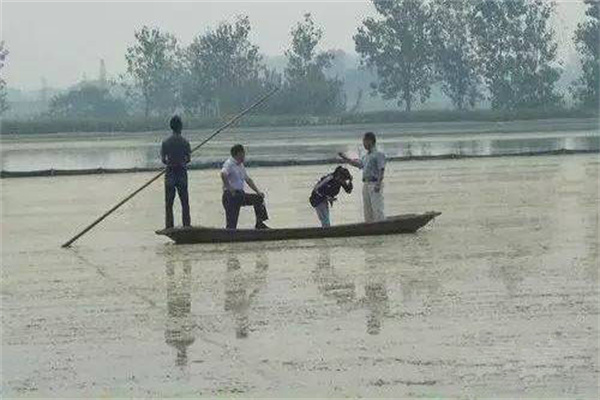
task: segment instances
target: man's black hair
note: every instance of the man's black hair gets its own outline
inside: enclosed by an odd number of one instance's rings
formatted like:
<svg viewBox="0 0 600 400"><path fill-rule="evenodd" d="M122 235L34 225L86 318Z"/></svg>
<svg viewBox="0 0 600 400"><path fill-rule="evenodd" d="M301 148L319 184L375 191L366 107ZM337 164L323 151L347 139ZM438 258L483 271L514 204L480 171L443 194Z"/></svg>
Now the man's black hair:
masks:
<svg viewBox="0 0 600 400"><path fill-rule="evenodd" d="M177 115L176 115L172 117L170 121L170 126L173 131L176 132L180 133L182 131L183 125L181 118Z"/></svg>
<svg viewBox="0 0 600 400"><path fill-rule="evenodd" d="M244 147L240 144L235 144L237 145L232 146L231 151L230 149L231 156L235 157L237 155L245 151Z"/></svg>
<svg viewBox="0 0 600 400"><path fill-rule="evenodd" d="M364 139L366 139L370 141L375 144L376 142L376 137L374 133L372 132L366 132L364 135Z"/></svg>

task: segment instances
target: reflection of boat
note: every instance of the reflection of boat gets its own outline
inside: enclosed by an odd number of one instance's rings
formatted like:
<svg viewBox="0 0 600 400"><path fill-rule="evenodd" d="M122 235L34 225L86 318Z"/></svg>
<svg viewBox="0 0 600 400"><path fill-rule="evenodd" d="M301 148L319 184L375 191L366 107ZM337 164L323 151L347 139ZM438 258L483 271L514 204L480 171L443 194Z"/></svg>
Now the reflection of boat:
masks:
<svg viewBox="0 0 600 400"><path fill-rule="evenodd" d="M232 230L203 227L186 227L170 228L157 231L157 234L167 236L179 244L200 243L233 242L264 241L277 240L306 239L332 237L342 237L361 236L384 235L406 233L413 233L442 213L436 212L428 212L421 214L406 214L387 218L383 221L372 223L359 223L338 225L326 228L319 227L272 229L264 230L244 229Z"/></svg>

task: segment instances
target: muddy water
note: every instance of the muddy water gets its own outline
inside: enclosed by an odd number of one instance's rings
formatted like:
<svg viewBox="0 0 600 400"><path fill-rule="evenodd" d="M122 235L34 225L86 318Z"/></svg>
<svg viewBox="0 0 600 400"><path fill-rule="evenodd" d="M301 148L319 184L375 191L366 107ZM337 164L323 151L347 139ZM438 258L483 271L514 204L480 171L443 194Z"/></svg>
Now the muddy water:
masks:
<svg viewBox="0 0 600 400"><path fill-rule="evenodd" d="M254 244L173 246L152 232L162 224L162 187L155 185L67 251L57 246L148 175L143 174L2 180L2 397L202 396L531 397L598 397L598 156L572 156L389 163L386 193L387 214L439 210L444 214L417 235ZM322 172L324 167L252 169L255 180L267 190L273 226L315 225L317 221L307 203L307 189ZM215 170L191 172L193 218L196 223L220 225L223 219ZM333 210L334 223L360 220L359 187L356 194L340 198ZM252 225L251 212L242 212L242 225Z"/></svg>
<svg viewBox="0 0 600 400"><path fill-rule="evenodd" d="M360 138L365 131L370 130L377 132L379 149L389 157L399 158L424 157L428 158L453 156L468 157L479 157L524 154L536 154L560 151L575 152L600 152L600 137L597 119L565 119L559 120L488 122L405 123L399 124L289 127L285 128L239 128L217 137L193 156L192 163L193 168L205 168L221 162L233 144L243 142L252 156L249 162L259 166L274 163L281 165L293 165L299 162L322 163L332 159L340 150L358 156L363 150ZM37 171L50 169L61 170L152 168L160 168L159 146L166 132L149 132L145 133L79 133L57 134L3 135L0 139L0 167L3 172ZM184 131L185 136L195 145L208 136L210 131Z"/></svg>

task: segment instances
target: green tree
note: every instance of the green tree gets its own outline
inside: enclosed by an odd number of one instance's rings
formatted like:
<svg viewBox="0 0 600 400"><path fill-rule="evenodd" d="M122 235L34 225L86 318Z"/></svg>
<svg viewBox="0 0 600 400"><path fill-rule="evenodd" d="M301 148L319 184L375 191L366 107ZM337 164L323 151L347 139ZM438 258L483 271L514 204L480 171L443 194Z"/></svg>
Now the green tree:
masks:
<svg viewBox="0 0 600 400"><path fill-rule="evenodd" d="M53 97L50 103L49 110L50 115L65 117L82 117L107 118L122 117L126 115L126 106L124 101L111 95L108 89L99 87L92 84L84 84L65 93Z"/></svg>
<svg viewBox="0 0 600 400"><path fill-rule="evenodd" d="M599 49L600 35L600 1L596 0L583 0L587 6L586 13L586 20L578 24L574 37L575 43L580 56L582 67L582 75L573 85L573 90L576 98L583 107L599 108L600 102L600 84L599 80L600 72L600 53Z"/></svg>
<svg viewBox="0 0 600 400"><path fill-rule="evenodd" d="M3 115L9 108L8 101L7 103L6 83L3 78L1 74L0 75L0 115ZM4 41L0 41L0 72L4 66L8 55L8 50L5 49L4 45Z"/></svg>
<svg viewBox="0 0 600 400"><path fill-rule="evenodd" d="M434 0L431 4L432 10L431 33L434 63L437 76L441 82L441 90L452 102L457 109L463 110L469 107L473 108L478 100L482 98L481 87L480 67L476 52L476 46L471 24L468 23L473 15L474 3L469 0Z"/></svg>
<svg viewBox="0 0 600 400"><path fill-rule="evenodd" d="M334 55L333 51L318 52L317 47L323 36L323 30L315 24L310 13L306 13L302 21L298 22L291 30L291 46L285 53L287 64L284 70L284 88L279 97L279 101L275 104L281 113L329 114L345 110L345 98L343 90L343 82L336 77L330 77L326 76L326 70L331 68Z"/></svg>
<svg viewBox="0 0 600 400"><path fill-rule="evenodd" d="M473 28L477 41L477 47L483 69L483 78L489 92L492 107L496 109L540 108L553 107L560 104L562 96L556 92L556 83L560 77L559 69L556 64L556 54L557 46L549 20L555 11L555 5L552 1L542 0L480 0L475 6L473 17Z"/></svg>
<svg viewBox="0 0 600 400"><path fill-rule="evenodd" d="M423 102L429 98L433 79L431 39L429 30L431 17L428 5L421 0L372 0L376 10L380 15L379 19L367 18L363 23L354 37L356 51L360 54L362 63L367 67L375 71L378 79L372 86L375 92L381 94L384 99L396 99L399 106L404 105L407 111L411 111L413 104L417 99Z"/></svg>
<svg viewBox="0 0 600 400"><path fill-rule="evenodd" d="M136 43L126 50L127 73L133 80L133 88L139 92L142 98L144 113L146 117L152 113L159 114L169 113L178 105L179 97L181 70L181 53L176 39L172 34L162 32L158 29L145 26L140 30L135 32Z"/></svg>
<svg viewBox="0 0 600 400"><path fill-rule="evenodd" d="M265 67L262 56L259 52L259 48L250 41L251 24L247 16L239 16L234 23L222 22L216 28L196 37L186 51L186 75L183 94L184 104L189 111L201 111L218 114L234 112L246 106L261 93L271 77L271 72Z"/></svg>

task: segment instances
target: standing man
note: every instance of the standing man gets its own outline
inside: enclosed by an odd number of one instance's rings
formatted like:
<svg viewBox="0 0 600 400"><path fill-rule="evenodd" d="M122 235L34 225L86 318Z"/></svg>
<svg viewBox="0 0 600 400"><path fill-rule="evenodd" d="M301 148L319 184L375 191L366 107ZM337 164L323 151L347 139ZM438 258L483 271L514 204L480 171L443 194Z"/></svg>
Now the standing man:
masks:
<svg viewBox="0 0 600 400"><path fill-rule="evenodd" d="M170 119L170 126L172 130L172 134L162 142L161 151L161 157L162 163L166 165L165 184L165 222L166 228L174 227L173 207L176 190L181 201L183 226L190 226L191 222L190 214L188 188L187 165L191 159L191 148L189 143L181 134L183 125L180 117L176 115Z"/></svg>
<svg viewBox="0 0 600 400"><path fill-rule="evenodd" d="M264 202L264 194L257 187L253 181L248 175L243 164L245 159L245 148L240 144L236 144L230 149L231 156L223 165L221 172L221 177L223 184L223 190L222 203L226 213L226 229L237 229L239 213L242 206L253 206L256 217L255 229L269 229L264 221L268 220L268 214ZM244 188L245 182L257 194L248 194L244 192Z"/></svg>
<svg viewBox="0 0 600 400"><path fill-rule="evenodd" d="M383 183L385 164L385 155L376 149L376 138L374 132L365 132L363 139L363 144L367 152L361 159L352 159L348 157L343 153L338 154L343 161L347 163L363 170L363 205L365 222L369 223L381 221L385 219L384 210Z"/></svg>

